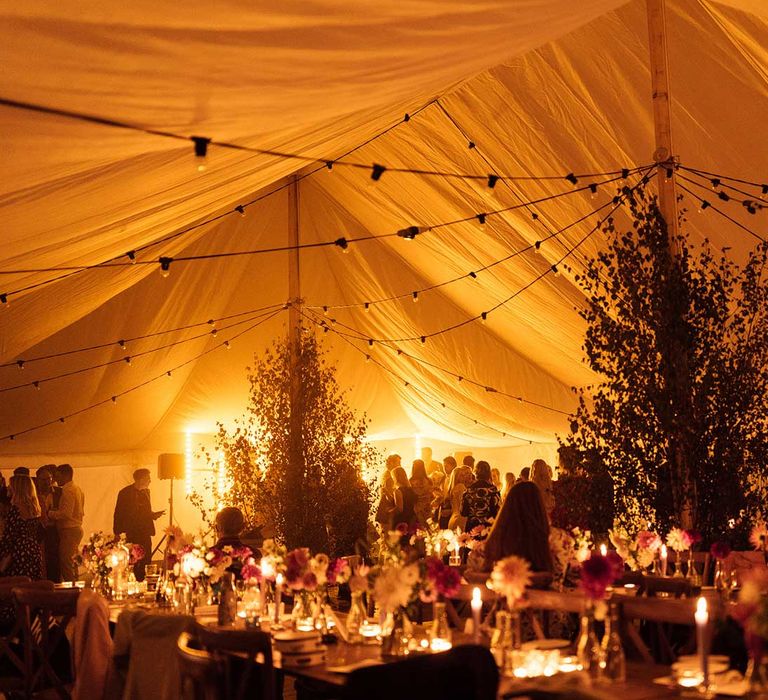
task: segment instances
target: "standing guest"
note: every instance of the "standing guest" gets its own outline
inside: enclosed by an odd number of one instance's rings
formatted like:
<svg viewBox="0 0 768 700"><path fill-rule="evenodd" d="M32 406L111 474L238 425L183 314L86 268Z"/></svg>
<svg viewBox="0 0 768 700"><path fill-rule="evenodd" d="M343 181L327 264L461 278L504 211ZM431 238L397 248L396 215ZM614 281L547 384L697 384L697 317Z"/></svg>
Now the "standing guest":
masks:
<svg viewBox="0 0 768 700"><path fill-rule="evenodd" d="M505 480L501 496L502 503L511 489L515 484L516 480L515 476L513 472L507 472L505 475Z"/></svg>
<svg viewBox="0 0 768 700"><path fill-rule="evenodd" d="M553 561L549 544L549 524L539 490L532 482L522 482L517 484L510 490L492 527L484 548L484 570L491 570L495 562L508 556L515 555L527 560L533 572L553 572Z"/></svg>
<svg viewBox="0 0 768 700"><path fill-rule="evenodd" d="M75 581L77 577L77 568L74 562L83 534L82 524L84 513L84 495L82 491L73 481L73 467L68 464L60 464L56 469L54 476L57 483L61 488L61 496L58 507L48 511L48 517L56 523L59 536L59 568L62 581Z"/></svg>
<svg viewBox="0 0 768 700"><path fill-rule="evenodd" d="M16 576L27 576L35 581L44 578L43 560L41 510L33 482L29 476L21 475L13 475L9 481L10 505L0 546L0 575L5 577Z"/></svg>
<svg viewBox="0 0 768 700"><path fill-rule="evenodd" d="M521 471L516 483L526 482L530 480L530 467L524 467Z"/></svg>
<svg viewBox="0 0 768 700"><path fill-rule="evenodd" d="M502 485L501 481L500 472L498 468L491 468L491 481L498 491L501 491Z"/></svg>
<svg viewBox="0 0 768 700"><path fill-rule="evenodd" d="M59 537L56 525L49 517L49 511L58 507L61 496L61 489L55 486L53 476L54 465L44 465L36 470L35 482L41 510L41 521L44 528L43 544L46 578L55 582L60 582L59 561Z"/></svg>
<svg viewBox="0 0 768 700"><path fill-rule="evenodd" d="M457 467L457 463L454 457L449 455L443 458L443 470L447 478L451 477L450 476L452 471Z"/></svg>
<svg viewBox="0 0 768 700"><path fill-rule="evenodd" d="M425 525L431 515L434 492L432 481L426 471L425 462L420 459L415 459L412 465L412 471L410 479L410 485L416 495L417 499L415 507L416 519L419 524Z"/></svg>
<svg viewBox="0 0 768 700"><path fill-rule="evenodd" d="M30 471L28 467L22 467L24 466L15 468L13 474L14 476L19 475L26 476L30 476Z"/></svg>
<svg viewBox="0 0 768 700"><path fill-rule="evenodd" d="M540 489L545 510L550 518L555 505L552 480L552 468L542 459L536 459L532 465L530 475L530 480Z"/></svg>
<svg viewBox="0 0 768 700"><path fill-rule="evenodd" d="M376 522L380 525L383 531L386 532L392 529L392 517L395 509L394 486L394 481L390 471L385 470L382 476L381 494L375 517Z"/></svg>
<svg viewBox="0 0 768 700"><path fill-rule="evenodd" d="M467 467L471 470L473 470L475 465L475 458L471 455L465 455L462 461L462 465Z"/></svg>
<svg viewBox="0 0 768 700"><path fill-rule="evenodd" d="M495 517L499 509L500 499L498 491L491 481L491 467L487 461L480 460L475 467L475 481L469 485L462 498L461 514L467 518L466 529L469 533L477 526L486 524Z"/></svg>
<svg viewBox="0 0 768 700"><path fill-rule="evenodd" d="M385 466L387 470L391 473L397 468L401 466L401 459L400 455L396 454L391 454L387 456Z"/></svg>
<svg viewBox="0 0 768 700"><path fill-rule="evenodd" d="M447 497L450 502L448 528L454 530L458 528L462 530L466 530L466 518L462 515L461 510L463 496L468 486L472 482L473 478L471 469L463 465L453 470L450 477Z"/></svg>
<svg viewBox="0 0 768 700"><path fill-rule="evenodd" d="M395 488L394 494L395 506L393 513L392 522L394 528L403 523L409 526L415 525L416 519L416 513L415 509L417 500L417 496L415 492L411 487L405 470L401 467L396 467L392 472Z"/></svg>
<svg viewBox="0 0 768 700"><path fill-rule="evenodd" d="M127 486L119 491L114 512L114 530L115 536L125 532L127 542L140 545L144 551L144 556L135 563L134 571L137 581L144 581L146 564L150 562L151 558L152 544L151 539L155 532L154 521L162 516L166 511L152 511L149 488L151 481L150 469L140 468L133 472L133 484Z"/></svg>

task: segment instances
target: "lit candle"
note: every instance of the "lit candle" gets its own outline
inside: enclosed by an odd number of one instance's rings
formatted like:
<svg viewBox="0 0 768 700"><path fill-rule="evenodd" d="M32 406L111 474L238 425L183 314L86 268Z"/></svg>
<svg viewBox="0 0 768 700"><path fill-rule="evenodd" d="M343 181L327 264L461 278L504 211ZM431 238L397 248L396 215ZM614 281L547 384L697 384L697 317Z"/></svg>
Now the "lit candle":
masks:
<svg viewBox="0 0 768 700"><path fill-rule="evenodd" d="M600 545L600 552L601 556L605 557L607 554L607 547L604 543Z"/></svg>
<svg viewBox="0 0 768 700"><path fill-rule="evenodd" d="M275 593L274 626L280 626L280 614L281 600L283 581L283 573L277 573L275 580Z"/></svg>
<svg viewBox="0 0 768 700"><path fill-rule="evenodd" d="M439 559L441 555L441 546L440 541L438 541L435 546L436 557Z"/></svg>
<svg viewBox="0 0 768 700"><path fill-rule="evenodd" d="M481 592L479 588L475 587L473 590L471 605L473 620L473 628L474 644L480 644L480 618L482 606Z"/></svg>
<svg viewBox="0 0 768 700"><path fill-rule="evenodd" d="M709 617L707 607L707 600L703 597L698 597L695 615L695 620L697 631L697 644L702 676L702 686L706 689L709 685L708 670L707 635L707 627Z"/></svg>
<svg viewBox="0 0 768 700"><path fill-rule="evenodd" d="M660 553L661 561L661 575L666 577L667 573L667 557L668 559L667 547L664 543L661 546L661 555Z"/></svg>

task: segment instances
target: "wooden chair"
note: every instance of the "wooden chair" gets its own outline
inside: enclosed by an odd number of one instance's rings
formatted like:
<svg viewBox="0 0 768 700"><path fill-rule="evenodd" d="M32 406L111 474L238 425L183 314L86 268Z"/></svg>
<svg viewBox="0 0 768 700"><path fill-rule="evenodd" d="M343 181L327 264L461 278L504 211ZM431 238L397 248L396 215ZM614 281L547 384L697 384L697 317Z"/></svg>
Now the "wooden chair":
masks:
<svg viewBox="0 0 768 700"><path fill-rule="evenodd" d="M357 669L350 674L341 694L342 700L392 700L396 698L417 698L421 700L496 700L499 678L498 668L489 650L481 646L467 645L455 647L444 653L413 657L394 663Z"/></svg>
<svg viewBox="0 0 768 700"><path fill-rule="evenodd" d="M271 640L270 634L256 630L246 630L224 629L205 626L198 623L194 629L194 634L201 647L210 654L216 663L225 692L223 696L229 699L242 700L253 698L260 700L277 700L275 677L273 664Z"/></svg>
<svg viewBox="0 0 768 700"><path fill-rule="evenodd" d="M20 585L12 590L20 620L23 648L24 672L24 694L29 699L38 688L53 688L62 699L69 700L70 694L67 684L69 679L60 677L53 665L54 654L61 648L68 648L65 632L68 623L75 617L78 596L80 591L76 589L62 590L48 590ZM75 676L70 653L69 664L70 677Z"/></svg>
<svg viewBox="0 0 768 700"><path fill-rule="evenodd" d="M184 632L179 635L177 643L177 657L179 665L181 699L186 700L217 700L221 697L217 685L217 664L211 655L203 650L193 648L191 634Z"/></svg>
<svg viewBox="0 0 768 700"><path fill-rule="evenodd" d="M645 592L648 597L662 597L685 598L691 597L694 592L694 588L690 580L681 578L649 576L645 576Z"/></svg>
<svg viewBox="0 0 768 700"><path fill-rule="evenodd" d="M9 662L8 669L18 671L18 678L0 678L0 688L11 690L20 687L24 674L25 668L21 653L23 656L21 638L21 617L15 613L15 601L12 590L17 587L23 587L41 590L54 590L54 583L46 580L32 581L28 577L20 576L0 580L0 606L14 609L13 624L0 635L0 662L5 661Z"/></svg>

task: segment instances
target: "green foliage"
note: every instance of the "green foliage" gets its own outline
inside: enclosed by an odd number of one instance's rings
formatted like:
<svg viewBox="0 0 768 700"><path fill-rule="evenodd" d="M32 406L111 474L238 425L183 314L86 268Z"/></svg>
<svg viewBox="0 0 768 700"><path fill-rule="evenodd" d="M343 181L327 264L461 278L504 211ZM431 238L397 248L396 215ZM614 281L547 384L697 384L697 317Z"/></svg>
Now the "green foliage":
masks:
<svg viewBox="0 0 768 700"><path fill-rule="evenodd" d="M300 409L292 415L290 348L286 340L277 342L249 372L250 398L246 413L231 432L220 424L215 449L223 452L227 479L231 487L224 499L226 504L241 507L249 527L267 524L290 549L303 545L314 552L326 552L333 556L353 553L358 540L365 538L372 498L371 485L364 480L361 469L366 464L373 472L380 455L365 440L367 422L365 417L358 417L347 405L335 378L335 369L326 363L315 335L302 335L298 356L299 404ZM206 454L210 464L215 461L215 454Z"/></svg>
<svg viewBox="0 0 768 700"><path fill-rule="evenodd" d="M678 255L670 253L666 225L654 201L642 192L631 193L628 200L634 221L631 231L617 232L608 224L608 248L588 263L585 274L576 277L587 298L585 352L589 366L603 377L598 384L579 391L579 406L563 444L585 454L596 455L614 480L617 518L629 527L649 520L661 528L683 523L688 508L693 526L710 539L717 539L732 521L737 528L758 513L766 516L766 504L759 485L764 484L768 462L768 305L768 288L762 279L768 251L764 243L752 251L743 265L738 265L724 253L716 255L707 241L696 247L682 233L677 241Z"/></svg>

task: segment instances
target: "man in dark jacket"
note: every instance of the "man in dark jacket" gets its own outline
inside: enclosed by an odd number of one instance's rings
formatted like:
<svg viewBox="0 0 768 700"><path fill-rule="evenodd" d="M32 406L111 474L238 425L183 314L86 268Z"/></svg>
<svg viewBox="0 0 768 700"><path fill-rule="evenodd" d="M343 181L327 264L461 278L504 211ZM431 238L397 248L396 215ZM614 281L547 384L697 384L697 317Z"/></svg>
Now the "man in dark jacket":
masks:
<svg viewBox="0 0 768 700"><path fill-rule="evenodd" d="M152 537L155 533L154 521L162 516L166 511L152 511L149 489L151 478L149 469L137 469L133 474L134 483L121 489L118 495L114 513L114 532L116 536L124 532L129 543L140 545L144 551L144 557L134 565L134 572L137 580L142 581L145 576L145 566L151 558Z"/></svg>

